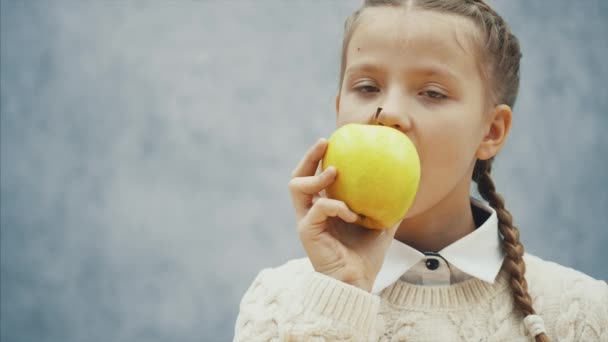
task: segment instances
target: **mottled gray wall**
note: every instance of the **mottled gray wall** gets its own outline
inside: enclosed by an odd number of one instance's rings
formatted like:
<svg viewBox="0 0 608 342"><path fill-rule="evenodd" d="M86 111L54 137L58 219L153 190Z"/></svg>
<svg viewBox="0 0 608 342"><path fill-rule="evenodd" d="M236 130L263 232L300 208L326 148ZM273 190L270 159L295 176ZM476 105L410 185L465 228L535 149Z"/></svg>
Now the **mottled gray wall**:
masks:
<svg viewBox="0 0 608 342"><path fill-rule="evenodd" d="M1 341L230 341L240 298L259 270L304 255L297 237L287 188L290 172L310 144L334 130L334 102L343 19L359 4L359 0L337 1L105 1L1 0ZM607 3L601 0L502 0L495 3L521 39L524 53L521 93L509 142L496 163L496 181L516 219L528 251L603 279L608 278L608 195L608 130Z"/></svg>

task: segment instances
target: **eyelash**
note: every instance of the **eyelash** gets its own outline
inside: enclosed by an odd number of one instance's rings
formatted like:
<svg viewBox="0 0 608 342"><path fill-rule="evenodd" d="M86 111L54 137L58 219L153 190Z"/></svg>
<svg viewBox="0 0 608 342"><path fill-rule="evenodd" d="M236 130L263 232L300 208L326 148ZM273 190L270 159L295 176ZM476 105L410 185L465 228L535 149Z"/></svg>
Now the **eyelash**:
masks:
<svg viewBox="0 0 608 342"><path fill-rule="evenodd" d="M428 97L434 100L442 100L447 99L447 96L444 94L436 91L430 90L426 90L428 91L424 91L421 93L425 93L429 96ZM430 94L436 94L432 96ZM437 96L438 94L438 98Z"/></svg>
<svg viewBox="0 0 608 342"><path fill-rule="evenodd" d="M367 88L379 89L373 86L368 85L364 85L362 86L355 88L355 90L359 91L357 92L361 92L363 91L360 90ZM363 93L367 94L372 93L367 91L365 93L364 91Z"/></svg>
<svg viewBox="0 0 608 342"><path fill-rule="evenodd" d="M449 97L444 94L433 90L428 90L420 92L420 94L426 94L428 98L435 101L444 100L448 98ZM360 93L364 94L364 96L371 96L368 94L370 94L374 92L380 92L378 91L363 91L361 90L368 88L366 89L372 88L376 90L378 90L378 88L373 86L368 85L364 85L356 88L354 89Z"/></svg>

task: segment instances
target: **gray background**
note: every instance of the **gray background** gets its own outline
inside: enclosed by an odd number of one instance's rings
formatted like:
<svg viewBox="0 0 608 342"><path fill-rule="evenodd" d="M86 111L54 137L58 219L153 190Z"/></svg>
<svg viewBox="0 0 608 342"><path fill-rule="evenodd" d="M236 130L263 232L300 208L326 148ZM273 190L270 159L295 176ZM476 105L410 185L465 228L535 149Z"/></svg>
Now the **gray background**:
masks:
<svg viewBox="0 0 608 342"><path fill-rule="evenodd" d="M309 145L334 131L334 97L337 86L342 29L345 17L359 5L360 1L103 1L1 0L1 341L226 341L232 338L239 300L259 270L305 255L296 236L287 186L290 173ZM605 1L504 0L494 2L519 37L523 45L522 85L511 137L496 163L495 180L518 224L528 251L602 279L608 278L608 230L607 109L608 6Z"/></svg>

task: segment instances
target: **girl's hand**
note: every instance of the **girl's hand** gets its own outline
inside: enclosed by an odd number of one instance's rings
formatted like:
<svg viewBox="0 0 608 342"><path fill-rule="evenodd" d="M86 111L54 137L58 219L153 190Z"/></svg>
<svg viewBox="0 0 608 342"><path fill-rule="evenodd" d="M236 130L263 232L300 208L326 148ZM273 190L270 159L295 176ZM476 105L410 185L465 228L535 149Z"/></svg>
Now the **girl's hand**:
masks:
<svg viewBox="0 0 608 342"><path fill-rule="evenodd" d="M401 221L389 229L385 230L373 230L354 224L357 218L357 214L351 211L343 201L326 198L319 193L333 183L338 172L333 166L328 168L322 173L315 175L318 166L324 155L327 145L327 139L321 139L308 151L293 172L289 185L292 200L296 213L297 225L300 239L306 252L316 271L370 292L376 277L381 267L388 248Z"/></svg>

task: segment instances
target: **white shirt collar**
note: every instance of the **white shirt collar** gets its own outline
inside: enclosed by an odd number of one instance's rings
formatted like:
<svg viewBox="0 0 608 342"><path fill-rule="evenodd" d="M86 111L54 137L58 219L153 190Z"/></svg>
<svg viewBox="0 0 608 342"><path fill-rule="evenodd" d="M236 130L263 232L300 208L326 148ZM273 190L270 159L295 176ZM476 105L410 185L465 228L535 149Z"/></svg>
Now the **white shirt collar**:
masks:
<svg viewBox="0 0 608 342"><path fill-rule="evenodd" d="M496 211L484 202L471 197L472 204L490 214L487 220L475 230L441 250L437 253L458 270L489 283L493 283L502 265L504 255L501 248L501 240L498 230L498 221ZM426 255L394 238L388 250L381 268L372 289L372 293L377 294L391 285L412 268L426 258Z"/></svg>

